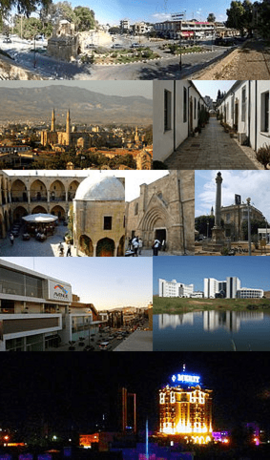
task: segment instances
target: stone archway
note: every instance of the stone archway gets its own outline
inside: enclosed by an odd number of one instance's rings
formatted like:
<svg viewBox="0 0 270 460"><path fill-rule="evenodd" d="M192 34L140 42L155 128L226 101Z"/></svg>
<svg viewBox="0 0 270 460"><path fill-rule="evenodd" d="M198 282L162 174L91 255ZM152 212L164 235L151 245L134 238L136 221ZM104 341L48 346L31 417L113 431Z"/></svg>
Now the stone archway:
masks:
<svg viewBox="0 0 270 460"><path fill-rule="evenodd" d="M112 257L114 256L115 244L113 240L108 238L104 238L100 240L99 240L97 244L96 252L96 256L99 257Z"/></svg>
<svg viewBox="0 0 270 460"><path fill-rule="evenodd" d="M51 184L50 189L50 201L65 201L66 197L65 196L65 188L63 184L60 180L56 180Z"/></svg>
<svg viewBox="0 0 270 460"><path fill-rule="evenodd" d="M124 235L120 238L119 243L117 250L117 257L121 257L124 256L124 251L125 241L125 237Z"/></svg>
<svg viewBox="0 0 270 460"><path fill-rule="evenodd" d="M32 214L44 213L47 214L47 210L42 206L38 205L40 206L36 206L32 211Z"/></svg>
<svg viewBox="0 0 270 460"><path fill-rule="evenodd" d="M71 182L68 187L68 201L72 201L75 197L76 191L79 185L79 182L75 180Z"/></svg>
<svg viewBox="0 0 270 460"><path fill-rule="evenodd" d="M13 212L13 221L18 222L20 222L24 216L28 215L28 213L26 209L22 206L19 206L15 208Z"/></svg>
<svg viewBox="0 0 270 460"><path fill-rule="evenodd" d="M28 201L27 192L27 188L25 184L22 180L18 179L16 179L13 183L11 187L11 201L14 202L26 202Z"/></svg>
<svg viewBox="0 0 270 460"><path fill-rule="evenodd" d="M57 216L59 220L65 220L65 211L62 206L58 205L57 205L53 207L50 212L52 213L50 214Z"/></svg>
<svg viewBox="0 0 270 460"><path fill-rule="evenodd" d="M166 233L166 245L168 249L170 244L168 236L168 227L169 221L168 217L164 211L161 206L154 206L148 210L144 217L140 226L140 229L142 233L143 243L146 248L152 247L153 242L157 235L158 230L162 229L163 233L167 232Z"/></svg>
<svg viewBox="0 0 270 460"><path fill-rule="evenodd" d="M45 185L41 180L37 179L31 184L30 191L30 196L31 202L40 201L47 201L47 189Z"/></svg>
<svg viewBox="0 0 270 460"><path fill-rule="evenodd" d="M4 220L2 215L0 213L0 239L4 238L5 236Z"/></svg>
<svg viewBox="0 0 270 460"><path fill-rule="evenodd" d="M93 257L93 244L91 238L85 235L81 235L79 239L79 247L80 251L84 253L85 255L89 257Z"/></svg>
<svg viewBox="0 0 270 460"><path fill-rule="evenodd" d="M9 229L8 216L8 215L7 211L5 211L4 214L4 221L5 231L6 233Z"/></svg>

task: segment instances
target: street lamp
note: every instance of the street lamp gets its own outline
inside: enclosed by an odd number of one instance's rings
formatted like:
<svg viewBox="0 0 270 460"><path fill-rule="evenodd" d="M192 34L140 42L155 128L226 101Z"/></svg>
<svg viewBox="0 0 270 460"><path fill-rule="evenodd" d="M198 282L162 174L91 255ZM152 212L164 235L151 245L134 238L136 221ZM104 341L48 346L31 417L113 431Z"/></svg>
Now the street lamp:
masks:
<svg viewBox="0 0 270 460"><path fill-rule="evenodd" d="M182 70L182 37L181 28L180 31L180 59L179 63L180 73Z"/></svg>
<svg viewBox="0 0 270 460"><path fill-rule="evenodd" d="M209 228L209 220L207 220L207 240L208 242Z"/></svg>
<svg viewBox="0 0 270 460"><path fill-rule="evenodd" d="M251 236L250 219L250 204L251 198L247 198L246 201L247 201L248 215L248 242L249 252L249 256L251 256Z"/></svg>

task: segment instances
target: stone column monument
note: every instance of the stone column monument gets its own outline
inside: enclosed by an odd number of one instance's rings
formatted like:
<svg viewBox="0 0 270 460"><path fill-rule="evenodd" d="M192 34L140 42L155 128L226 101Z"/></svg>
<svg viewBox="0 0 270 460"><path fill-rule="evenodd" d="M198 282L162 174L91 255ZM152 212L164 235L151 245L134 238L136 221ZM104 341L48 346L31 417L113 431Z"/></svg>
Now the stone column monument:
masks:
<svg viewBox="0 0 270 460"><path fill-rule="evenodd" d="M214 243L218 245L223 245L225 240L224 233L221 227L221 185L223 180L220 172L218 172L215 180L217 185L216 188L216 195L215 216L215 224L212 230L212 243Z"/></svg>

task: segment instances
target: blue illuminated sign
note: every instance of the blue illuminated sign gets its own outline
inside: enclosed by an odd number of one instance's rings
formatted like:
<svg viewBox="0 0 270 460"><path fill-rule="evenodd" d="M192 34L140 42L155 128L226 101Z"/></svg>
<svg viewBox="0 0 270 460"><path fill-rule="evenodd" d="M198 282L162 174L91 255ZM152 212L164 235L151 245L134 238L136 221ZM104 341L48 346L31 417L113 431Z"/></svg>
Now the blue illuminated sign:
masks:
<svg viewBox="0 0 270 460"><path fill-rule="evenodd" d="M200 381L200 376L191 375L183 374L176 374L172 376L171 379L173 383L199 383Z"/></svg>

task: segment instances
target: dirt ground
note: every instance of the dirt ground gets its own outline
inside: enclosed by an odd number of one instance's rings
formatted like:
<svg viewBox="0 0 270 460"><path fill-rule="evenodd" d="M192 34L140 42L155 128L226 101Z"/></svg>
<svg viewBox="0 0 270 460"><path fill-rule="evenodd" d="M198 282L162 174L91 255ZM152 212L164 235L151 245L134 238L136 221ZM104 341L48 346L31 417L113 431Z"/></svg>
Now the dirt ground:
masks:
<svg viewBox="0 0 270 460"><path fill-rule="evenodd" d="M206 80L269 80L270 76L270 44L265 42L266 41L252 39L245 42L242 47L235 50L219 62L198 73L192 75L191 79Z"/></svg>

